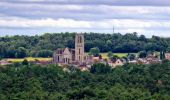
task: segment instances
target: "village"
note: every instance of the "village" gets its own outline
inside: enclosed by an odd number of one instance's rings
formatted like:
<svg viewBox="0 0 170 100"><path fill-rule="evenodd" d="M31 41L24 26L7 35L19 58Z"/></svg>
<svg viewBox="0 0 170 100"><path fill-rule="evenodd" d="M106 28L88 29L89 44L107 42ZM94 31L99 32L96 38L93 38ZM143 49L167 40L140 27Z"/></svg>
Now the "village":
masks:
<svg viewBox="0 0 170 100"><path fill-rule="evenodd" d="M160 57L160 54L153 52L149 54L145 54L145 56L143 57L137 57L139 56L135 54L129 55L127 55L132 57L123 57L121 58L113 55L112 52L109 52L107 56L109 57L108 59L103 57L102 55L98 54L96 55L92 54L88 54L84 52L84 35L82 34L76 34L75 41L75 49L71 48L60 48L55 51L53 57L53 63L56 64L63 66L74 66L82 70L88 70L93 64L100 63L107 64L113 68L118 67L116 66L121 66L127 63L140 64L150 64L161 63L162 61ZM169 53L165 53L165 59L170 60L170 55Z"/></svg>
<svg viewBox="0 0 170 100"><path fill-rule="evenodd" d="M115 56L112 52L108 52L107 56L109 57L107 58L106 58L99 54L95 54L85 53L85 49L84 51L85 45L84 45L85 43L84 34L80 33L81 34L76 34L75 39L75 48L67 48L69 47L63 48L58 48L58 49L54 51L52 60L48 61L42 61L44 60L38 61L40 60L30 61L30 62L34 64L42 65L53 64L57 64L60 66L65 66L70 67L68 66L73 66L80 69L81 70L86 70L90 69L93 64L100 63L107 64L113 68L118 67L116 66L121 66L127 63L140 64L150 64L161 63L162 61L162 60L160 56L162 55L155 52L143 54L145 56L140 57L139 54L128 54L127 57L121 57ZM0 61L0 65L9 65L13 63L7 59L3 59ZM165 53L164 55L165 59L170 60L170 53Z"/></svg>

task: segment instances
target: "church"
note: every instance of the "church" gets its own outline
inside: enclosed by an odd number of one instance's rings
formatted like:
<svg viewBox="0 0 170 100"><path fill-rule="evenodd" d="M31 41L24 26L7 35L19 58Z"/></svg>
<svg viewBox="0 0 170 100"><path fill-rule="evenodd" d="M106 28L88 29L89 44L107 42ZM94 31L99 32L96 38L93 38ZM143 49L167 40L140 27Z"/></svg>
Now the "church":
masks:
<svg viewBox="0 0 170 100"><path fill-rule="evenodd" d="M84 34L76 34L75 39L75 49L67 48L69 47L63 48L59 48L54 52L53 57L53 62L56 64L81 64L85 63L86 59L86 56L84 50Z"/></svg>

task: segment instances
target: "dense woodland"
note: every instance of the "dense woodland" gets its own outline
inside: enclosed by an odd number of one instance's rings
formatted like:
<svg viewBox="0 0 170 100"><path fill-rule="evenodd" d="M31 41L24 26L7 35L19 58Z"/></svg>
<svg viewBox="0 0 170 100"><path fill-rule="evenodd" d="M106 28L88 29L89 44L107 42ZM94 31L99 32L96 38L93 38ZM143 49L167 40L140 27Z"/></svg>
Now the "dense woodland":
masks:
<svg viewBox="0 0 170 100"><path fill-rule="evenodd" d="M39 36L17 36L19 35L14 36L10 36L0 37L0 57L3 58L23 58L28 56L37 57L51 57L53 53L53 51L57 49L58 48L63 48L65 47L74 48L74 41L75 33L60 33L50 34L46 33L46 34ZM98 47L100 50L100 52L107 52L111 51L115 53L117 52L120 53L129 53L143 51L166 51L164 50L170 51L170 38L162 38L155 36L151 38L147 38L143 35L138 36L137 33L128 33L124 35L123 35L119 33L111 34L91 33L85 33L85 52L89 52L90 49L94 47Z"/></svg>
<svg viewBox="0 0 170 100"><path fill-rule="evenodd" d="M170 62L164 61L163 60L163 64L149 65L141 65L127 64L121 67L118 67L114 69L107 65L101 64L96 64L92 66L91 70L86 72L82 72L77 69L73 67L69 67L69 70L65 70L63 71L62 67L55 65L39 66L41 65L32 65L24 63L22 64L16 64L8 66L0 66L0 100L7 100L5 99L14 100L83 100L141 100L170 100Z"/></svg>

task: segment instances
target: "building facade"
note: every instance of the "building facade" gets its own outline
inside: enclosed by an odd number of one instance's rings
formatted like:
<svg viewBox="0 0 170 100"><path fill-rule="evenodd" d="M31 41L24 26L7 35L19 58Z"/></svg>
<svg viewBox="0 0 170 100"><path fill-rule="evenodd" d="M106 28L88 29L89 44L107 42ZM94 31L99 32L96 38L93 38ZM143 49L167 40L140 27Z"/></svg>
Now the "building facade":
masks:
<svg viewBox="0 0 170 100"><path fill-rule="evenodd" d="M84 62L85 58L84 47L84 35L82 34L76 34L75 41L75 61L78 62L82 62L80 63Z"/></svg>
<svg viewBox="0 0 170 100"><path fill-rule="evenodd" d="M170 62L170 53L165 53L165 59L169 60Z"/></svg>
<svg viewBox="0 0 170 100"><path fill-rule="evenodd" d="M55 51L53 55L53 62L57 64L66 64L79 63L79 64L84 62L85 60L84 45L84 34L76 34L75 39L75 49L71 49L66 47L67 48L60 48Z"/></svg>

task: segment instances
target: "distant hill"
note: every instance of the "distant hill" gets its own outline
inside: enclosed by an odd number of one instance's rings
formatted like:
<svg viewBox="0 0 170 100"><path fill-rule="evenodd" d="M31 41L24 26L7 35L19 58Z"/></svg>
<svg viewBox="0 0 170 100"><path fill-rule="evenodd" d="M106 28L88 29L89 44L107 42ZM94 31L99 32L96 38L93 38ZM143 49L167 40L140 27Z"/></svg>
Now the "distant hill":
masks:
<svg viewBox="0 0 170 100"><path fill-rule="evenodd" d="M52 52L58 48L63 48L65 47L74 48L74 41L75 33L57 33L49 34L51 33L46 33L46 34L39 36L17 36L19 35L9 37L9 36L4 37L0 37L0 57L3 58L13 58L17 57L18 58L22 58L27 56L48 57L52 56ZM111 34L91 33L84 33L85 35L85 51L89 53L90 48L97 47L99 48L101 52L107 52L111 51L117 53L126 53L144 51L142 50L151 51L163 51L168 50L169 45L167 44L170 44L170 39L168 38L163 38L156 36L152 36L152 38L147 38L143 35L138 36L137 33L128 33L124 35L123 35L119 33Z"/></svg>

